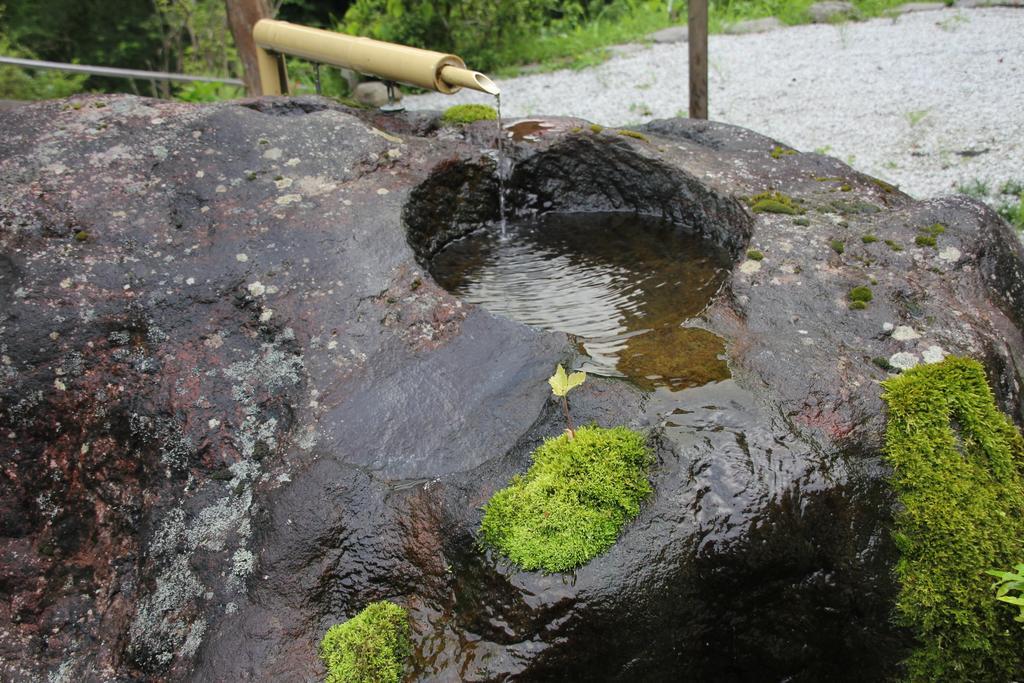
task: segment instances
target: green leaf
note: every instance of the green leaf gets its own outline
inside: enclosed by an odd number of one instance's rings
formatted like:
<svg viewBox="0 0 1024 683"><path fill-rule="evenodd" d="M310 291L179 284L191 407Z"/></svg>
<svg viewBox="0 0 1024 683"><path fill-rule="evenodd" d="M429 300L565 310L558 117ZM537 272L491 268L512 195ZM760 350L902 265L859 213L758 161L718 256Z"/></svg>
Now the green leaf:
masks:
<svg viewBox="0 0 1024 683"><path fill-rule="evenodd" d="M581 371L572 373L567 375L561 364L559 364L554 375L548 380L554 395L560 397L564 397L574 388L582 384L586 378L586 373Z"/></svg>

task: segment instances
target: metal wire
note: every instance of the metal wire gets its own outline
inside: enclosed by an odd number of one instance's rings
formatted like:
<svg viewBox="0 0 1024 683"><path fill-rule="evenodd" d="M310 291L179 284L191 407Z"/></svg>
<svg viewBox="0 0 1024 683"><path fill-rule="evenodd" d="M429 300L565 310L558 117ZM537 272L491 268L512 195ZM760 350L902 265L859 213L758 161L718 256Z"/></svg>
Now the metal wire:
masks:
<svg viewBox="0 0 1024 683"><path fill-rule="evenodd" d="M245 85L240 79L202 76L195 76L184 74L84 65L44 61L4 56L0 56L0 64L4 64L39 69L51 69L69 72L111 77L147 80L177 81L184 82L206 82L223 83L240 86Z"/></svg>

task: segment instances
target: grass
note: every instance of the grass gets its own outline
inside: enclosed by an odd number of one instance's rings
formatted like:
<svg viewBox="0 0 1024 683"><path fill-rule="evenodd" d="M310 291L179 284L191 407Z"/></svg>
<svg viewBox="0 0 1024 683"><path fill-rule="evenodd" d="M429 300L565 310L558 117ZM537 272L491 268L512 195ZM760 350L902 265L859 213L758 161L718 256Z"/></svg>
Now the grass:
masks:
<svg viewBox="0 0 1024 683"><path fill-rule="evenodd" d="M996 202L996 212L1019 231L1024 232L1024 182L1011 180L1003 183L999 189L999 196ZM1008 197L1011 199L1002 199Z"/></svg>
<svg viewBox="0 0 1024 683"><path fill-rule="evenodd" d="M1012 226L1019 231L1024 232L1024 193L1022 193L1016 202L1005 202L996 207L996 211Z"/></svg>
<svg viewBox="0 0 1024 683"><path fill-rule="evenodd" d="M808 9L815 0L726 0L722 2L709 3L709 28L711 32L719 32L730 24L749 19L776 16L785 24L794 25L810 22L810 16ZM907 0L853 0L856 16L862 19L884 15L893 8L902 4Z"/></svg>
<svg viewBox="0 0 1024 683"><path fill-rule="evenodd" d="M976 178L970 181L962 183L957 183L956 188L957 192L974 198L984 200L990 193L990 189L986 181Z"/></svg>
<svg viewBox="0 0 1024 683"><path fill-rule="evenodd" d="M531 65L530 72L549 71L564 68L577 70L600 64L610 57L609 46L644 41L648 34L673 25L662 3L640 3L630 12L602 12L590 22L573 26L563 22L555 22L536 34L524 36L497 55L499 66L493 71L495 76L513 76L523 72L523 65Z"/></svg>
<svg viewBox="0 0 1024 683"><path fill-rule="evenodd" d="M576 430L576 438L570 440L567 434L546 440L533 454L533 464L525 474L515 476L509 486L496 492L485 506L480 533L482 543L498 550L524 570L542 570L547 573L568 571L584 564L613 545L622 527L638 514L641 502L651 494L651 488L646 475L652 458L642 434L622 427L608 429L586 426Z"/></svg>
<svg viewBox="0 0 1024 683"><path fill-rule="evenodd" d="M1008 417L998 410L980 362L951 356L941 363L919 366L885 382L883 397L888 406L885 454L893 470L891 481L900 503L896 513L894 539L901 555L895 570L901 587L896 608L900 622L915 630L919 644L907 662L909 681L1019 681L1024 662L1019 626L1013 623L1013 611L995 600L986 570L1009 567L1019 562L1024 540L1024 439Z"/></svg>
<svg viewBox="0 0 1024 683"><path fill-rule="evenodd" d="M922 122L929 114L931 110L915 110L906 112L905 116L910 126L913 127Z"/></svg>
<svg viewBox="0 0 1024 683"><path fill-rule="evenodd" d="M319 653L327 669L326 683L398 683L403 679L406 659L412 650L409 640L409 620L405 609L388 601L372 602L356 616L343 623L332 626L327 632L320 643Z"/></svg>
<svg viewBox="0 0 1024 683"><path fill-rule="evenodd" d="M576 70L600 64L610 56L609 46L628 43L644 42L649 34L666 27L686 23L685 2L676 2L677 16L674 20L667 15L665 2L640 0L629 3L610 3L606 12L599 13L592 21L577 25L556 21L538 33L524 36L511 44L496 56L499 65L491 75L506 77L523 73L525 64L531 73L567 68ZM745 20L773 16L790 25L810 22L808 9L814 0L727 0L709 4L709 32L721 33L727 25ZM859 18L881 16L906 0L852 0ZM631 4L632 8L625 12L622 8Z"/></svg>

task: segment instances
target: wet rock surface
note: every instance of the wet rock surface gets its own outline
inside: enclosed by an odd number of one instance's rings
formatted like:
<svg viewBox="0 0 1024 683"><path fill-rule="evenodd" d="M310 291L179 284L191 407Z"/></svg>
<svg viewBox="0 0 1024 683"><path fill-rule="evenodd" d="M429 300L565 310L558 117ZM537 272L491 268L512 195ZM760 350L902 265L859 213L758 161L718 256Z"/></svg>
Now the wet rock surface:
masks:
<svg viewBox="0 0 1024 683"><path fill-rule="evenodd" d="M1024 254L1011 230L983 205L963 198L918 202L825 156L788 153L774 141L739 128L685 120L653 122L632 138L563 118L516 145L509 204L521 211L632 211L665 217L726 247L737 262L725 288L695 323L725 338L732 379L681 392L645 392L622 381L593 378L573 395L576 421L649 429L658 459L652 474L655 494L612 549L572 575L524 574L476 546L481 504L527 465L532 447L564 428L544 382L556 362L573 362L573 343L466 306L433 283L422 264L444 244L496 218L492 122L454 132L425 115L389 118L312 99L201 106L106 96L32 105L0 113L0 588L0 671L5 680L313 680L323 674L315 648L325 629L377 599L391 599L411 609L414 644L411 680L864 680L893 676L913 639L892 624L891 498L879 452L885 423L879 388L888 359L923 363L951 352L984 359L1003 407L1021 423ZM769 189L790 195L803 214L752 213L744 200ZM867 308L851 311L848 293L859 285L874 291Z"/></svg>

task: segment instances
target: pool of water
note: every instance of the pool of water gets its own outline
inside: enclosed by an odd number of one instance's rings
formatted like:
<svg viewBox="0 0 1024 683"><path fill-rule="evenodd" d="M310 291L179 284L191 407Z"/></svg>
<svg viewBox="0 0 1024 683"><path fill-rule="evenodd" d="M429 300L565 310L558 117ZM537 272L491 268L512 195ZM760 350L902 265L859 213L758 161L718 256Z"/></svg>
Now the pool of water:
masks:
<svg viewBox="0 0 1024 683"><path fill-rule="evenodd" d="M496 230L480 230L447 246L432 259L429 270L437 282L463 300L480 305L494 313L540 328L572 334L587 359L581 368L598 375L626 377L644 389L676 391L729 377L722 340L712 333L686 325L705 308L724 281L732 264L725 249L657 218L622 213L591 213L583 214L549 214L536 219L508 223L504 237Z"/></svg>

